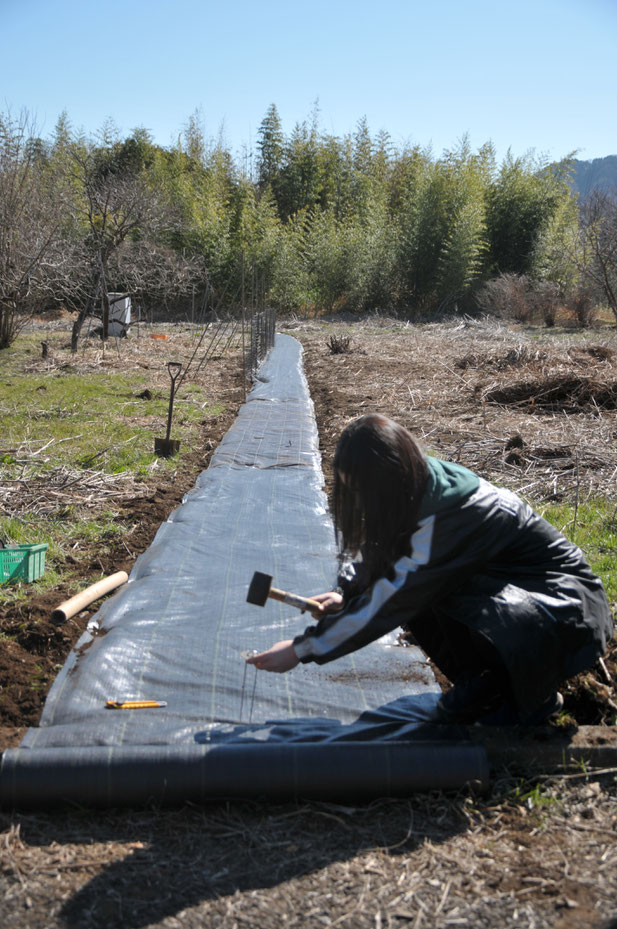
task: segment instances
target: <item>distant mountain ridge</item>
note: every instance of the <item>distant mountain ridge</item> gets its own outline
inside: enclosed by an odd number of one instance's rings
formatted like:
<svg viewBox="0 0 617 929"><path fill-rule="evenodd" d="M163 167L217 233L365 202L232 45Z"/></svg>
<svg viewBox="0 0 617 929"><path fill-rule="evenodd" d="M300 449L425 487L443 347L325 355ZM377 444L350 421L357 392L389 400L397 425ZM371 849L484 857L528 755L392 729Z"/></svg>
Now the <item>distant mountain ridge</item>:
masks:
<svg viewBox="0 0 617 929"><path fill-rule="evenodd" d="M583 198L597 189L604 190L617 189L617 155L610 155L605 157L586 161L578 160L573 160L574 174L572 179L574 190Z"/></svg>

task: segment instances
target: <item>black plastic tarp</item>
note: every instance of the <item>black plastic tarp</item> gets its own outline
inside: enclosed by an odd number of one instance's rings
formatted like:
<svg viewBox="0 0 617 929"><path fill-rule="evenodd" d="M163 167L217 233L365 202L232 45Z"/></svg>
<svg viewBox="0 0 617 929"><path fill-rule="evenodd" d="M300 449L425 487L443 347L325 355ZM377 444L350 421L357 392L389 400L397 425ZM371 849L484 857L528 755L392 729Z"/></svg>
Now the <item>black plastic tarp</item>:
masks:
<svg viewBox="0 0 617 929"><path fill-rule="evenodd" d="M438 739L425 725L440 691L420 651L399 646L395 633L329 666L302 665L285 675L267 674L246 666L241 652L263 648L300 632L311 619L272 599L262 608L246 603L247 589L255 569L272 575L276 586L307 595L330 589L336 572L334 536L323 488L317 432L297 340L279 335L247 401L195 487L158 532L149 550L138 558L126 587L102 605L49 692L39 727L28 730L20 748L4 752L0 773L1 804L43 805L65 799L96 804L194 799L233 794L307 795L400 793L415 787L451 787L486 779L486 760L482 750L451 738ZM168 703L163 709L106 710L108 699L154 699Z"/></svg>

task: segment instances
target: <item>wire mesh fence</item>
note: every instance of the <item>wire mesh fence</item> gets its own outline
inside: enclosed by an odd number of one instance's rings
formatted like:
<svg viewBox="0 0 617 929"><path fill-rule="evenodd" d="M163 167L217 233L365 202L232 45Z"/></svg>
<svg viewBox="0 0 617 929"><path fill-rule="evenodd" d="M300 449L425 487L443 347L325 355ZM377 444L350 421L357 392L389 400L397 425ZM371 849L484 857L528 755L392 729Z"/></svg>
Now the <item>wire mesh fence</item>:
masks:
<svg viewBox="0 0 617 929"><path fill-rule="evenodd" d="M265 309L252 314L247 328L248 342L245 353L244 370L245 381L253 379L260 364L264 360L274 343L275 327L275 311L271 309Z"/></svg>
<svg viewBox="0 0 617 929"><path fill-rule="evenodd" d="M220 292L215 292L206 279L199 302L192 293L190 320L186 315L186 323L190 323L194 336L193 346L188 358L176 359L183 369L175 383L174 394L186 383L197 378L210 361L228 353L240 353L244 388L254 380L259 367L268 354L274 343L276 315L275 310L264 306L266 292L263 277L245 263L242 257L235 281L237 288L235 294L231 293L230 281ZM155 320L140 312L134 321L139 336L141 322L152 325ZM84 342L84 352L87 346L88 336L99 333L98 329L91 329L90 324ZM121 334L129 335L131 311ZM150 333L153 338L169 339L168 334ZM115 341L117 351L120 357L120 345L116 336ZM179 322L177 315L170 318L169 322ZM130 299L129 295L121 294L122 299ZM95 319L94 314L90 314L89 321ZM107 297L118 297L115 293Z"/></svg>
<svg viewBox="0 0 617 929"><path fill-rule="evenodd" d="M206 322L178 381L176 387L176 392L185 380L195 379L210 360L231 351L240 353L244 387L254 379L260 365L274 344L276 317L275 309L254 310L245 309L223 316L213 313Z"/></svg>

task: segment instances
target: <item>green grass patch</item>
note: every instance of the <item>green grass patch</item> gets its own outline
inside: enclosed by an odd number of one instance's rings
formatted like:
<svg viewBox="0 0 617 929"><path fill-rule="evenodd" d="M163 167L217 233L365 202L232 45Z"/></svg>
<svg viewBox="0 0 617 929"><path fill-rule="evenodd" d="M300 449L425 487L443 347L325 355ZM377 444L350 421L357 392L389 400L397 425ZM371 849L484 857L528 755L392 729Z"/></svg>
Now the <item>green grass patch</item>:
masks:
<svg viewBox="0 0 617 929"><path fill-rule="evenodd" d="M0 537L14 544L36 544L45 541L49 546L46 554L44 575L32 583L12 582L0 587L0 597L4 603L14 603L25 600L33 593L43 593L58 586L66 578L67 556L78 556L81 545L88 546L95 542L100 553L104 553L108 547L113 547L126 529L118 523L116 515L110 511L97 514L96 518L79 517L69 518L26 516L22 518L0 517ZM74 584L76 592L92 583L92 578L81 578Z"/></svg>
<svg viewBox="0 0 617 929"><path fill-rule="evenodd" d="M96 545L101 551L117 542L123 529L112 512L97 512L93 518L80 503L80 472L96 472L96 476L84 473L81 478L102 482L109 476L124 474L128 478L161 480L166 471L174 471L184 455L200 445L202 422L219 415L225 408L215 397L212 403L203 387L187 382L175 399L170 437L180 441L180 453L172 459L158 458L154 452L154 439L166 436L170 383L166 376L155 378L145 370L79 370L81 358L72 359L60 368L30 372L27 367L40 358L40 333L22 333L11 347L0 352L0 482L24 481L44 496L46 481L52 489L67 479L69 489L75 478L75 499L61 497L52 515L22 512L10 517L0 515L0 537L13 544L47 542L45 575L32 585L11 584L2 587L2 599L15 599L57 585L70 568L69 554L79 555L80 546ZM126 485L121 478L117 484L119 490ZM151 398L140 396L147 389Z"/></svg>
<svg viewBox="0 0 617 929"><path fill-rule="evenodd" d="M604 498L596 498L576 507L573 503L550 504L544 509L538 508L540 513L550 522L583 550L593 570L603 581L610 602L617 602L617 508L614 501L610 501Z"/></svg>
<svg viewBox="0 0 617 929"><path fill-rule="evenodd" d="M555 805L558 802L556 797L548 791L546 787L540 784L531 785L521 782L512 792L511 796L517 805L523 805L529 810L538 810Z"/></svg>
<svg viewBox="0 0 617 929"><path fill-rule="evenodd" d="M146 400L138 396L148 385L143 376L114 373L93 373L86 375L72 372L48 375L5 374L0 383L0 462L6 477L14 477L25 463L32 464L42 471L61 465L100 470L111 474L126 471L143 474L154 461L154 437L166 435L169 396L152 389L152 399ZM207 411L211 416L217 409L207 409L207 398L200 388L193 386L176 400L171 436L190 446ZM161 461L161 466L170 467L173 463ZM29 460L34 452L39 461Z"/></svg>
<svg viewBox="0 0 617 929"><path fill-rule="evenodd" d="M22 374L5 370L0 383L0 467L5 478L15 478L26 463L43 472L60 465L97 470L112 474L129 471L141 476L155 462L154 438L166 436L169 391L150 387L152 399L138 397L149 384L143 375L106 372L84 374L72 371L41 375ZM198 437L199 425L204 418L217 415L225 408L220 404L209 404L205 391L197 385L190 385L175 399L171 437L181 441L181 452L188 450ZM159 459L159 467L174 468L174 461Z"/></svg>

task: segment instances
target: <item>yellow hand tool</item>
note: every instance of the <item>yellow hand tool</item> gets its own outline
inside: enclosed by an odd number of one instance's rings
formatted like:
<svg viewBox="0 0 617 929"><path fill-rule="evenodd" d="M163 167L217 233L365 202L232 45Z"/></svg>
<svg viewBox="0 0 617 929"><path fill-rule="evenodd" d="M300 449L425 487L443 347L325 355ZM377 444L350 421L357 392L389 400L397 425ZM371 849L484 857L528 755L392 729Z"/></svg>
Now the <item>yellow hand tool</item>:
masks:
<svg viewBox="0 0 617 929"><path fill-rule="evenodd" d="M107 700L106 704L106 708L111 709L132 709L155 708L163 707L167 706L167 703L163 701L149 700L132 700L121 701Z"/></svg>

